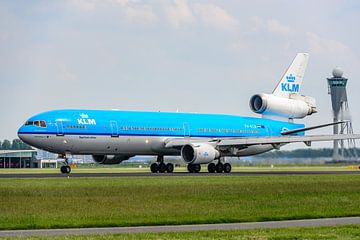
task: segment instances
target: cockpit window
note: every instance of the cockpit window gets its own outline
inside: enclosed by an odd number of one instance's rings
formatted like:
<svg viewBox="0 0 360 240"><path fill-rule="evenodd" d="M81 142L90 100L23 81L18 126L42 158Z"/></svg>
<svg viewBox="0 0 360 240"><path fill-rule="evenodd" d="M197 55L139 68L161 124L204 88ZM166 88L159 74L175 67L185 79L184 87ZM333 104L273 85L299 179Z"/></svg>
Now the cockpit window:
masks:
<svg viewBox="0 0 360 240"><path fill-rule="evenodd" d="M32 121L27 121L25 124L25 126L32 125L35 123Z"/></svg>
<svg viewBox="0 0 360 240"><path fill-rule="evenodd" d="M25 126L34 125L40 127L45 128L47 127L46 122L47 121L42 120L38 120L36 121L27 121L25 124Z"/></svg>
<svg viewBox="0 0 360 240"><path fill-rule="evenodd" d="M46 128L46 122L44 121L40 121L40 126L44 128Z"/></svg>

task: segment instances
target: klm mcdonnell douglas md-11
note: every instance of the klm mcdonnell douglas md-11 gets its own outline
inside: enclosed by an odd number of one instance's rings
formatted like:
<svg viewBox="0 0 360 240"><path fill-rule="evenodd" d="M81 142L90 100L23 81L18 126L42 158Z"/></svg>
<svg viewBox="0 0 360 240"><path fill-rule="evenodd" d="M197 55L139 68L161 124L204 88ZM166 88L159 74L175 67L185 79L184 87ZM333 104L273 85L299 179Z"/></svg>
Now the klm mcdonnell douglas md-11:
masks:
<svg viewBox="0 0 360 240"><path fill-rule="evenodd" d="M73 154L92 155L94 161L100 164L118 164L136 155L157 155L157 162L151 165L151 172L170 173L175 169L173 163L164 163L164 156L175 155L180 155L187 165L189 172L199 172L202 164L207 164L208 171L212 173L231 172L231 165L223 160L228 156L246 156L253 155L279 148L287 143L302 142L309 146L312 141L327 141L360 138L360 135L315 135L305 136L304 131L332 125L337 123L332 123L309 127L294 123L294 119L301 119L316 112L315 98L299 94L308 60L308 54L299 52L271 94L256 94L250 98L250 107L253 112L261 114L261 118L216 114L205 114L166 112L150 112L107 110L57 110L41 113L30 118L18 131L19 138L33 147L56 153L65 160L66 165L61 167L61 173L70 173L71 169L68 163L68 158Z"/></svg>

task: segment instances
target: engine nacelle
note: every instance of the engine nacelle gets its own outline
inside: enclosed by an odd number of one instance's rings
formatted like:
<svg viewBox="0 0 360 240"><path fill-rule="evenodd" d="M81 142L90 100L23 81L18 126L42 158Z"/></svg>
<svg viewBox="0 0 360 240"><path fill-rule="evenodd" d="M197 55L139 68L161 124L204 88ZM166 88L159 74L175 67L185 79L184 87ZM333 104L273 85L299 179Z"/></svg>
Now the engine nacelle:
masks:
<svg viewBox="0 0 360 240"><path fill-rule="evenodd" d="M205 143L199 143L197 144L188 144L183 146L181 150L181 155L185 162L189 164L204 164L209 163L216 159L220 157L220 153L214 147L209 144Z"/></svg>
<svg viewBox="0 0 360 240"><path fill-rule="evenodd" d="M269 115L290 118L294 119L295 118L299 119L316 112L316 103L314 98L306 96L302 96L297 94L293 94L288 98L280 97L269 94L257 94L252 96L250 100L250 107L253 112L265 115Z"/></svg>
<svg viewBox="0 0 360 240"><path fill-rule="evenodd" d="M110 164L108 165L114 164L118 164L125 160L129 160L128 159L133 156L115 155L92 155L94 161L100 164Z"/></svg>

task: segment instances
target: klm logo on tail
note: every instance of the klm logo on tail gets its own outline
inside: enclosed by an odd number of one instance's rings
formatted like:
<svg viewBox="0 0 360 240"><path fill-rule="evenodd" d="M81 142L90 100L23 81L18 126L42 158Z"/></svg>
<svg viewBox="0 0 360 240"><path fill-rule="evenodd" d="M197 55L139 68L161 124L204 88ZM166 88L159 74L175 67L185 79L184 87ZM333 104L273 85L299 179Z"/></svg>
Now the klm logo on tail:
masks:
<svg viewBox="0 0 360 240"><path fill-rule="evenodd" d="M281 91L286 92L299 92L299 84L294 83L296 79L296 77L292 74L288 74L290 75L286 76L286 81L288 82L282 83L281 84Z"/></svg>

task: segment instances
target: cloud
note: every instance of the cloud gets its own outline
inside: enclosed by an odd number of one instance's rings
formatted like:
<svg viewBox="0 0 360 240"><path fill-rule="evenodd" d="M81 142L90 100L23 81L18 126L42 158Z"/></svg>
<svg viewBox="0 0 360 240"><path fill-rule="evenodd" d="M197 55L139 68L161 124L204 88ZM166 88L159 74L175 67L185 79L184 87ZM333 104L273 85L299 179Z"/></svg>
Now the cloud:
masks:
<svg viewBox="0 0 360 240"><path fill-rule="evenodd" d="M94 0L68 0L67 3L69 7L74 8L83 12L92 12L96 10L96 7L98 3L98 1Z"/></svg>
<svg viewBox="0 0 360 240"><path fill-rule="evenodd" d="M213 4L202 4L198 3L194 5L194 11L201 21L206 25L226 30L234 30L238 27L239 23L237 19L232 16L224 9L220 7Z"/></svg>
<svg viewBox="0 0 360 240"><path fill-rule="evenodd" d="M266 31L272 33L283 35L287 35L291 33L291 29L287 26L279 22L278 20L274 19L263 19L259 17L256 16L251 19L252 23L252 30L255 31Z"/></svg>
<svg viewBox="0 0 360 240"><path fill-rule="evenodd" d="M347 54L351 54L352 52L350 48L344 44L336 40L323 38L316 34L312 32L307 32L306 35L307 40L310 50L314 53L320 55L328 55Z"/></svg>
<svg viewBox="0 0 360 240"><path fill-rule="evenodd" d="M175 0L173 5L165 7L165 14L169 22L173 27L178 28L182 25L191 24L196 22L196 20L190 7L188 4L187 0Z"/></svg>
<svg viewBox="0 0 360 240"><path fill-rule="evenodd" d="M152 6L144 4L142 5L128 5L124 7L124 11L127 19L133 22L137 22L147 24L153 23L157 21L157 17L154 13L152 7Z"/></svg>
<svg viewBox="0 0 360 240"><path fill-rule="evenodd" d="M156 15L154 14L152 6L144 3L138 0L68 0L68 6L82 12L86 12L90 13L96 12L100 8L111 8L115 7L119 8L122 14L125 18L131 22L135 22L147 24L155 22L157 19Z"/></svg>

